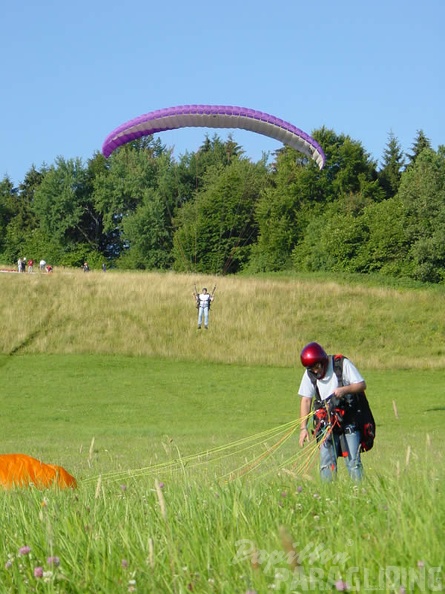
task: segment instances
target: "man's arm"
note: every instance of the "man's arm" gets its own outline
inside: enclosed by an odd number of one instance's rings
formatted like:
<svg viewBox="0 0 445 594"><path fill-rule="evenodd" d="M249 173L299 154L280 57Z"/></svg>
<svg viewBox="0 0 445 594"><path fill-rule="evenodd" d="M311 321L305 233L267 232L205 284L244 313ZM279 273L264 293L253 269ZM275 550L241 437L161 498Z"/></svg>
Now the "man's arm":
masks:
<svg viewBox="0 0 445 594"><path fill-rule="evenodd" d="M309 441L309 433L307 428L309 413L310 415L311 405L312 399L308 397L301 397L300 408L300 424L301 422L300 430L299 443L300 447L303 447L305 441Z"/></svg>
<svg viewBox="0 0 445 594"><path fill-rule="evenodd" d="M336 388L333 393L337 398L341 398L348 394L355 394L366 390L366 381L355 383L340 387Z"/></svg>

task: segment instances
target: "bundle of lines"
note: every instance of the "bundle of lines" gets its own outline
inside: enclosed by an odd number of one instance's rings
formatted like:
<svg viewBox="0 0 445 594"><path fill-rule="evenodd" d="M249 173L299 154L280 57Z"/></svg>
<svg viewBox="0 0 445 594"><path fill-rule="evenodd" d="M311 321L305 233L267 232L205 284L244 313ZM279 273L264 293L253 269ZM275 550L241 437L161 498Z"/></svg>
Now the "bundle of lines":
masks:
<svg viewBox="0 0 445 594"><path fill-rule="evenodd" d="M276 474L281 471L296 476L303 476L307 475L316 458L319 444L314 440L301 449L298 444L298 433L300 425L300 420L294 420L287 423L235 441L206 450L200 453L182 456L178 450L175 458L138 469L134 469L115 471L84 479L83 483L97 481L100 477L101 482L126 481L140 477L156 477L162 479L180 473L191 477L195 475L202 477L204 473L209 479L221 482L230 482L245 476L250 475L256 478L262 478L267 475Z"/></svg>

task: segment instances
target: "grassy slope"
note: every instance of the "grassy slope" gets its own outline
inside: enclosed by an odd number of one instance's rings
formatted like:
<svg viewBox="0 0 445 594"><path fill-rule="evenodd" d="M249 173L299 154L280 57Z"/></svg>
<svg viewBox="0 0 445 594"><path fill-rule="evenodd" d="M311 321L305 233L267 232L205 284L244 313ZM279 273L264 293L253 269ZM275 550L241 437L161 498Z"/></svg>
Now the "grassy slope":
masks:
<svg viewBox="0 0 445 594"><path fill-rule="evenodd" d="M11 451L21 447L35 455L61 458L85 466L91 440L95 438L95 450L102 452L101 462L138 467L156 453L162 441L171 438L187 453L201 451L210 442L224 443L289 421L298 414L297 388L301 373L297 353L306 341L317 339L329 349L350 355L365 375L379 428L379 444L400 444L404 450L424 443L426 432L436 439L445 409L442 393L444 320L437 314L438 301L444 297L436 290L400 289L367 286L307 278L219 278L209 332L198 332L192 293L195 280L186 275L85 273L61 271L51 275L1 275L0 301L5 325L0 337L3 414L9 424L1 446ZM384 446L378 455L393 459L395 454ZM200 279L211 288L216 279ZM401 418L396 420L393 401ZM376 453L367 454L369 465Z"/></svg>
<svg viewBox="0 0 445 594"><path fill-rule="evenodd" d="M301 346L312 340L318 340L331 352L341 352L352 357L362 369L412 369L443 368L445 363L445 318L440 314L444 295L442 289L400 289L321 279L285 277L279 278L195 278L188 275L128 273L119 274L91 272L57 271L52 275L0 275L0 304L3 326L0 338L0 353L9 354L61 353L68 354L94 353L128 355L143 355L182 360L291 367L295 365ZM195 282L210 288L217 282L215 301L211 313L211 329L208 335L196 335L196 315L192 295Z"/></svg>

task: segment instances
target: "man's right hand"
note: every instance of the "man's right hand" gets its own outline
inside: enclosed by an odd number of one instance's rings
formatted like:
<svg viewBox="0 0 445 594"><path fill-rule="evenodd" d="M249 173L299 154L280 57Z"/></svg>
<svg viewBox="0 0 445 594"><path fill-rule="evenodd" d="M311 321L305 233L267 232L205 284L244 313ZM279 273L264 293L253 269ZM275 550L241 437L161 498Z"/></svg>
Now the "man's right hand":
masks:
<svg viewBox="0 0 445 594"><path fill-rule="evenodd" d="M305 442L305 441L309 441L309 434L307 429L301 429L299 439L299 443L300 447L303 447Z"/></svg>

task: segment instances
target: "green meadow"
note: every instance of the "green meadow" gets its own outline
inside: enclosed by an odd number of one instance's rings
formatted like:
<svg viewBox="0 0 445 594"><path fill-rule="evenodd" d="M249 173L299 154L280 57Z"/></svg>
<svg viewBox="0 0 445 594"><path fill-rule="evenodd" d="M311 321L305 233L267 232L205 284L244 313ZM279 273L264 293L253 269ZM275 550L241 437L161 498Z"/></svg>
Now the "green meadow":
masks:
<svg viewBox="0 0 445 594"><path fill-rule="evenodd" d="M52 274L0 274L0 387L3 453L23 453L64 467L79 481L76 491L17 489L1 492L2 539L0 545L0 592L115 593L235 593L348 591L401 593L444 591L443 550L445 521L443 439L445 413L444 378L445 349L444 288L385 284L378 280L308 276L205 277L152 273L84 272L58 269ZM341 352L354 360L368 383L367 393L378 425L375 449L362 455L367 477L359 485L350 482L340 460L337 482L327 485L319 483L316 445L298 448L298 387L302 372L298 354L305 343L317 339L330 353ZM216 289L208 331L197 331L194 287Z"/></svg>

